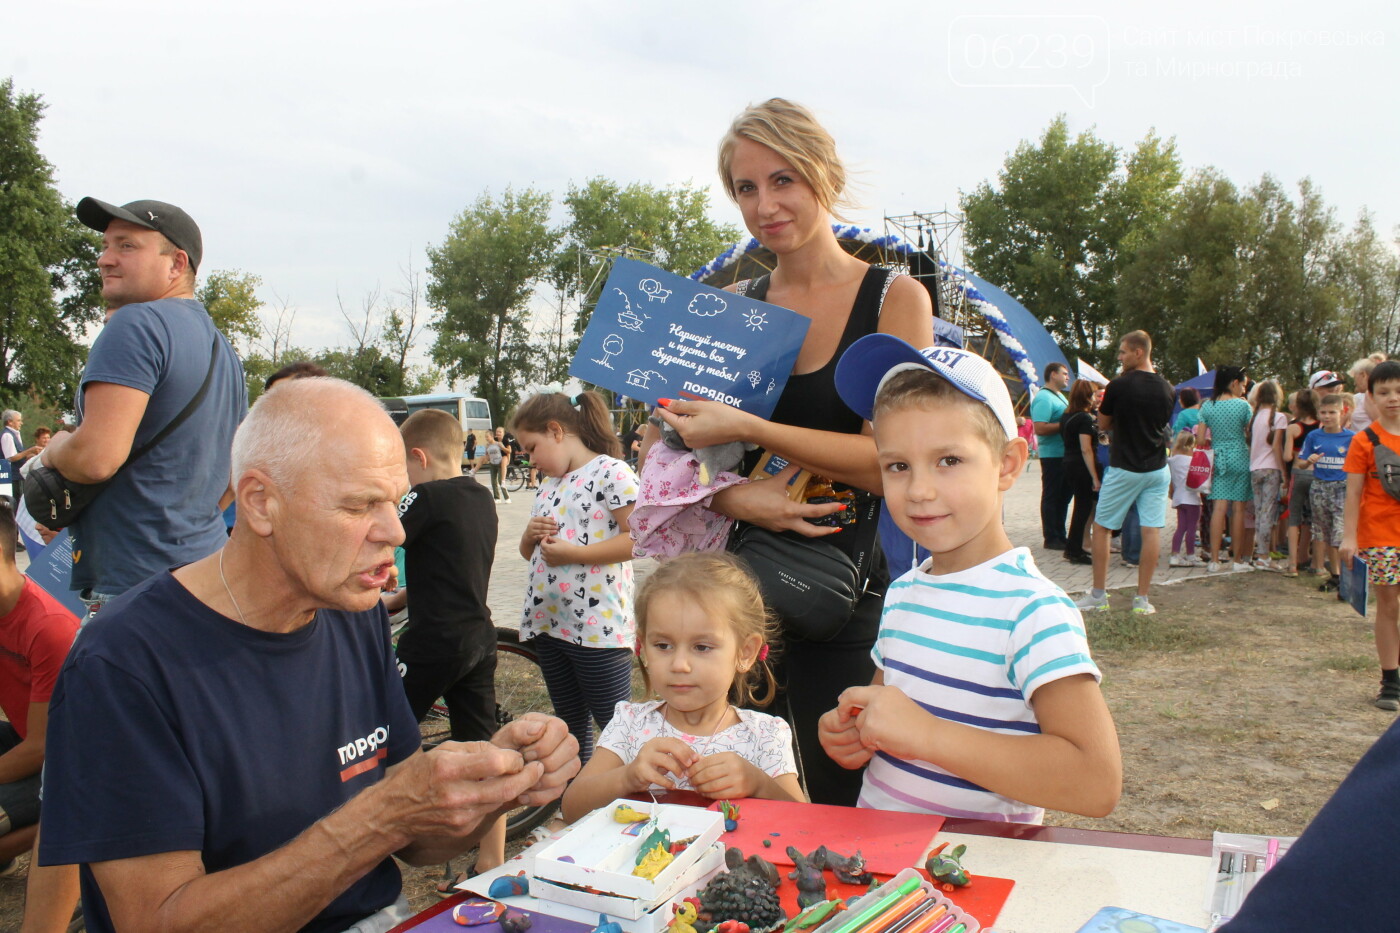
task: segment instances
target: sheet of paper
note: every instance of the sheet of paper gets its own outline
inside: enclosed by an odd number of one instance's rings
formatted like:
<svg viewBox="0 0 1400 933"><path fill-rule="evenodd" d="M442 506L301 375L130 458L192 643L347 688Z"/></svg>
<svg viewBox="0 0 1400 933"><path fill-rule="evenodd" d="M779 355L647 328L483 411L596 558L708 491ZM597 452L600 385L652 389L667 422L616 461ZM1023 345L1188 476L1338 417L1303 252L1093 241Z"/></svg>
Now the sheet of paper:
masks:
<svg viewBox="0 0 1400 933"><path fill-rule="evenodd" d="M617 259L614 264L569 370L575 377L654 406L658 398L715 399L766 419L771 415L790 374L811 321L790 310L713 288L631 259Z"/></svg>

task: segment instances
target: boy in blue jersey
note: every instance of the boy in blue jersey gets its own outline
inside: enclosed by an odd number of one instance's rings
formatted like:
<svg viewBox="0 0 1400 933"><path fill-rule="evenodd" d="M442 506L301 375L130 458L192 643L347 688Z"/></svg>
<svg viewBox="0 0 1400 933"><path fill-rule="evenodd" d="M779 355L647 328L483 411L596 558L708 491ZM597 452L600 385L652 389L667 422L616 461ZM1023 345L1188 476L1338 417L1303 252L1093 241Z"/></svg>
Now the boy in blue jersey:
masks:
<svg viewBox="0 0 1400 933"><path fill-rule="evenodd" d="M1350 397L1340 392L1324 396L1318 410L1319 429L1310 432L1297 456L1313 466L1313 480L1310 492L1313 532L1313 566L1319 570L1325 566L1331 569L1331 578L1322 584L1323 591L1338 590L1340 569L1338 551L1342 543L1346 489L1346 473L1343 465L1355 432L1342 427L1349 422Z"/></svg>
<svg viewBox="0 0 1400 933"><path fill-rule="evenodd" d="M982 358L963 350L939 347L919 351L897 338L878 333L855 342L838 363L836 385L846 404L873 423L887 506L899 527L932 555L890 586L873 655L878 670L871 685L848 688L820 723L821 744L833 759L848 769L868 764L859 806L1008 821L1041 822L1045 807L1096 816L1112 812L1121 791L1121 760L1112 718L1098 688L1099 671L1091 659L1080 613L1060 588L1039 573L1027 548L1013 548L1001 522L1002 497L1023 470L1028 448L1017 435L1010 397L1001 376Z"/></svg>

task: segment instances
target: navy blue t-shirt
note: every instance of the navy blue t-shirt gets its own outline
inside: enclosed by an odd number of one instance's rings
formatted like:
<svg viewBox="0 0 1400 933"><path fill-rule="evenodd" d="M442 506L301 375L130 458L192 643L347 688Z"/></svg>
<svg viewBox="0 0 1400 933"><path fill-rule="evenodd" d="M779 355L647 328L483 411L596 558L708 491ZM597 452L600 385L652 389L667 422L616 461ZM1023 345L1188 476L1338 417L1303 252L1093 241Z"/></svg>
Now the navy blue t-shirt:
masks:
<svg viewBox="0 0 1400 933"><path fill-rule="evenodd" d="M204 606L168 573L160 573L107 605L70 651L51 701L47 742L41 863L81 865L82 896L89 932L112 930L105 903L86 863L175 851L199 851L209 874L249 862L287 843L310 825L384 777L388 767L409 757L421 744L390 649L387 618L381 607L360 614L320 610L310 624L290 634L270 634L246 627ZM304 931L340 931L397 899L402 879L388 857L320 913Z"/></svg>
<svg viewBox="0 0 1400 933"><path fill-rule="evenodd" d="M112 383L136 389L150 396L133 442L133 451L161 432L195 396L208 373L212 354L215 365L213 379L199 408L156 447L117 473L112 482L70 527L74 542L73 589L118 595L153 574L205 557L223 545L227 532L217 504L230 479L232 437L248 408L242 363L198 300L175 298L123 306L114 313L93 343L81 382L84 389L92 382ZM81 390L77 400L77 415L83 416L84 398Z"/></svg>

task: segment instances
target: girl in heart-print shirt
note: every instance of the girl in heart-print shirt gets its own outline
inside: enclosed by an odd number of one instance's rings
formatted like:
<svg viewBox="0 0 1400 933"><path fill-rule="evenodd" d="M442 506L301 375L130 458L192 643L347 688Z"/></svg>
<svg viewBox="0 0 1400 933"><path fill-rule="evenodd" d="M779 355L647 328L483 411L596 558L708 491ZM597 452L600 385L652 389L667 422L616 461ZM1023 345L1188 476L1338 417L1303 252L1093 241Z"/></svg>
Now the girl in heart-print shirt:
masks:
<svg viewBox="0 0 1400 933"><path fill-rule="evenodd" d="M581 760L591 757L594 720L601 729L611 720L616 703L630 699L632 648L634 644L632 546L628 522L638 491L637 475L622 460L605 402L597 393L585 390L575 395L545 390L528 398L513 415L511 430L542 476L530 519L521 540L520 554L532 563L519 634L535 647L555 711L579 741Z"/></svg>

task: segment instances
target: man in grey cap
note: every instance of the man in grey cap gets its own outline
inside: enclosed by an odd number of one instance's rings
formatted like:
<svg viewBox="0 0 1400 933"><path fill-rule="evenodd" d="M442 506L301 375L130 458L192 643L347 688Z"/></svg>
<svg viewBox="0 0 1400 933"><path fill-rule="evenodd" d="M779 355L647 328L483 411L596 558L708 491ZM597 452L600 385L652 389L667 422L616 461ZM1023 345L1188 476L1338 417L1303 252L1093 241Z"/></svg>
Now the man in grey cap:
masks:
<svg viewBox="0 0 1400 933"><path fill-rule="evenodd" d="M140 200L118 207L89 197L77 204L78 219L104 235L98 264L109 317L91 348L74 405L81 423L75 431L55 434L40 461L76 484L112 481L69 527L73 540L72 588L81 592L89 607L88 621L100 606L156 573L206 557L224 544L227 534L220 512L230 500L231 439L248 406L241 361L194 295L196 271L203 256L199 226L181 208L156 200ZM64 928L77 900L77 875L72 866L31 868L24 931ZM172 430L160 435L188 409L190 413ZM127 458L149 444L139 457Z"/></svg>
<svg viewBox="0 0 1400 933"><path fill-rule="evenodd" d="M112 310L89 355L75 406L82 423L74 432L55 435L41 461L76 483L112 482L70 525L74 543L73 588L82 591L92 610L157 572L201 558L221 546L226 535L220 504L227 490L232 436L248 407L241 363L202 305L194 298L195 274L202 258L202 236L196 223L179 207L156 200L137 200L119 207L86 197L77 205L78 220L103 234L103 249L98 261L104 299ZM189 414L162 437L162 432L189 409ZM155 444L128 462L130 456L155 440Z"/></svg>

